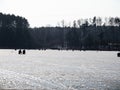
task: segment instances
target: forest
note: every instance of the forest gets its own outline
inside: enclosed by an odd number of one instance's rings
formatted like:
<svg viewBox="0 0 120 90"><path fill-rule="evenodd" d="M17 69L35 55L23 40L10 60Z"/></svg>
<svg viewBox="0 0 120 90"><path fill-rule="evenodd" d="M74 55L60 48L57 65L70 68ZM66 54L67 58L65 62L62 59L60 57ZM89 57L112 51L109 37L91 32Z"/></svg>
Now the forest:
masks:
<svg viewBox="0 0 120 90"><path fill-rule="evenodd" d="M51 26L41 27L37 27L31 28L27 19L25 18L24 17L7 14L0 13L0 48L3 49L47 49L69 50L120 50L120 18L118 17L108 17L104 18L104 19L100 17L96 17L96 16L92 18L75 20L70 24L66 24L64 20L63 20L57 25L53 27Z"/></svg>

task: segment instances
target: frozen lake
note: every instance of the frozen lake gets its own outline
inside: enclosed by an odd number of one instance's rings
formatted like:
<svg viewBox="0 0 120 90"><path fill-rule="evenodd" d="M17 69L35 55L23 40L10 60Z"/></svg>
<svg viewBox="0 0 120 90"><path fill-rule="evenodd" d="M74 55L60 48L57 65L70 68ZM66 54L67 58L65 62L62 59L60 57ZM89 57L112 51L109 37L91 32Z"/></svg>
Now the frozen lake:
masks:
<svg viewBox="0 0 120 90"><path fill-rule="evenodd" d="M0 88L3 89L29 89L58 90L120 90L120 57L117 57L117 52L111 51L66 51L48 50L44 51L40 50L41 51L35 50L27 50L27 51L26 55L18 55L18 51L12 50L0 50Z"/></svg>

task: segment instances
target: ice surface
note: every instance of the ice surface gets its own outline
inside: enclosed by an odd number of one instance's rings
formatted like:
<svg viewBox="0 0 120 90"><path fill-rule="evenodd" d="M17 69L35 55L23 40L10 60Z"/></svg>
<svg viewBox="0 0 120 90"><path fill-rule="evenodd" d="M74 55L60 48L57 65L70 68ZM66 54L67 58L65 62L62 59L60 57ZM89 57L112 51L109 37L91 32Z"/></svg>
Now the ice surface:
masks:
<svg viewBox="0 0 120 90"><path fill-rule="evenodd" d="M12 50L2 50L1 48L0 53L0 88L3 89L23 89L52 90L120 90L120 58L118 57L117 56L117 52L111 51L66 51L48 50L44 51L40 50L27 50L27 51L26 55L17 55L18 51Z"/></svg>

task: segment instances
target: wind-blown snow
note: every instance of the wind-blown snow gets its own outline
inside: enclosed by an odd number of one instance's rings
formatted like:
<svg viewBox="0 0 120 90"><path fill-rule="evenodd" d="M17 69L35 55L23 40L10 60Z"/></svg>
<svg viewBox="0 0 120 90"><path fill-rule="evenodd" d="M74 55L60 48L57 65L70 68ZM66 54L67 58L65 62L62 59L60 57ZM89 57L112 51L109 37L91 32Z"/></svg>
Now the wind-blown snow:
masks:
<svg viewBox="0 0 120 90"><path fill-rule="evenodd" d="M27 50L27 51L26 55L20 55L19 56L18 51L12 50L0 50L0 88L3 89L37 89L54 90L120 90L120 58L118 57L117 56L117 52L109 51L66 51L48 50L44 51L40 50L41 51L35 50Z"/></svg>

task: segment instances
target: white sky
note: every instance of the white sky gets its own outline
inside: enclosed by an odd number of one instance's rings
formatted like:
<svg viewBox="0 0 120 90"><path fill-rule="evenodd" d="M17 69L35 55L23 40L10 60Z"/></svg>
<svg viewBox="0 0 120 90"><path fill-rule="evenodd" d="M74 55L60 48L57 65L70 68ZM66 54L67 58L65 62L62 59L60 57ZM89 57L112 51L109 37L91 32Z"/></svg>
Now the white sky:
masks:
<svg viewBox="0 0 120 90"><path fill-rule="evenodd" d="M57 22L59 22L64 19L64 20L68 22L71 21L82 18L88 18L96 16L100 16L103 17L107 16L107 17L111 16L115 17L116 16L120 16L120 0L0 0L0 12L8 14L13 14L22 16L28 19L29 22L31 27L37 26L45 26L49 24L53 26L57 25Z"/></svg>

